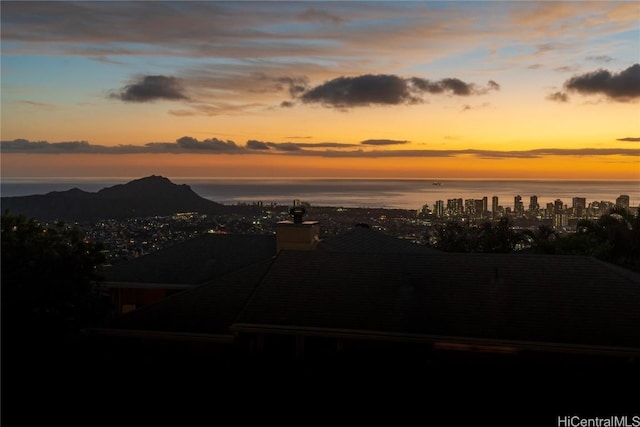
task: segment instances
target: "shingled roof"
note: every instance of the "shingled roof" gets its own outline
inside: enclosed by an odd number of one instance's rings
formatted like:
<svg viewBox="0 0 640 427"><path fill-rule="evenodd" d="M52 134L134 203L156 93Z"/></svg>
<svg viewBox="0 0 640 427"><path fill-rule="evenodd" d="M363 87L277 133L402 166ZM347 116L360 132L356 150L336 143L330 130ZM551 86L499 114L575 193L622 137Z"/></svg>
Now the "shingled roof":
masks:
<svg viewBox="0 0 640 427"><path fill-rule="evenodd" d="M242 309L253 292L255 287L272 264L271 260L260 262L226 275L213 281L173 295L157 302L146 306L115 319L110 324L111 328L136 331L157 331L175 333L219 335L224 334L230 334L229 327Z"/></svg>
<svg viewBox="0 0 640 427"><path fill-rule="evenodd" d="M434 340L439 337L534 343L544 346L595 346L631 349L640 355L640 275L587 257L575 256L508 254L370 254L318 251L282 251L277 257L165 299L117 319L110 327L117 329L163 331L205 334L225 334L259 328L284 331L314 330L330 334L337 331L384 336L426 337Z"/></svg>
<svg viewBox="0 0 640 427"><path fill-rule="evenodd" d="M380 254L362 254L315 252L281 252L236 320L236 325L255 325L315 328L416 334L434 336L460 337L564 344L633 347L640 350L640 276L588 257L572 256L543 256L516 254L444 254L440 255Z"/></svg>
<svg viewBox="0 0 640 427"><path fill-rule="evenodd" d="M357 226L352 229L338 236L330 238L319 243L318 249L331 252L358 253L383 253L396 254L400 253L405 254L411 253L415 254L440 253L439 251L429 248L425 246L416 244L404 239L399 238L376 231L370 229L366 227Z"/></svg>
<svg viewBox="0 0 640 427"><path fill-rule="evenodd" d="M271 257L276 254L275 235L242 235L220 234L206 234L141 257L116 264L106 271L106 282L181 284L193 285L200 284L257 262Z"/></svg>

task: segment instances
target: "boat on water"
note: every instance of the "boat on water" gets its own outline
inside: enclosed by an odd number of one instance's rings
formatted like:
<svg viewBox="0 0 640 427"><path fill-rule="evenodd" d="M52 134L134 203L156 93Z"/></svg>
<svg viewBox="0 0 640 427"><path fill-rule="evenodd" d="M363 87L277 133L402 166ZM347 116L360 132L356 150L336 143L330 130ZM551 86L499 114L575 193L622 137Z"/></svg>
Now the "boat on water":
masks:
<svg viewBox="0 0 640 427"><path fill-rule="evenodd" d="M438 181L433 181L432 185L437 186L443 185L442 184L442 183Z"/></svg>

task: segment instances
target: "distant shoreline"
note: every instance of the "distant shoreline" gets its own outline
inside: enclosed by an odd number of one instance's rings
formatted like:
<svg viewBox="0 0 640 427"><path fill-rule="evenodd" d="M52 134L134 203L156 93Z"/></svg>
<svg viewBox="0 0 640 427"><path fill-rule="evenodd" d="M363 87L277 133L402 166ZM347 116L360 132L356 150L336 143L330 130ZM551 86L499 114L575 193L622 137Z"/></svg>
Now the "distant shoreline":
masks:
<svg viewBox="0 0 640 427"><path fill-rule="evenodd" d="M493 196L498 196L500 206L512 206L516 195L520 195L526 208L530 197L536 195L541 206L559 199L571 207L573 197L585 197L588 203L594 201L614 201L621 194L629 195L631 207L640 205L640 181L626 180L492 180L441 179L436 181L442 185L433 185L434 179L415 179L309 178L295 179L271 178L267 179L247 178L169 178L174 184L186 184L201 197L226 205L235 205L239 203L290 204L296 199L318 206L419 209L426 204L431 207L437 201L458 198L466 199L487 197L490 206ZM3 178L0 184L0 194L4 197L24 196L59 191L65 191L75 187L88 192L97 192L103 188L128 182L125 178L53 178Z"/></svg>

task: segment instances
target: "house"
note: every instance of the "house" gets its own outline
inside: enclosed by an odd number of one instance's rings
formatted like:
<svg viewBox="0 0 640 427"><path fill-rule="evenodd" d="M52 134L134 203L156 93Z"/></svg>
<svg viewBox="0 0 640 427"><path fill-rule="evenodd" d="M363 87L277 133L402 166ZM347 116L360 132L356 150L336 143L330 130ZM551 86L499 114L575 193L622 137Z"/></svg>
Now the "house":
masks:
<svg viewBox="0 0 640 427"><path fill-rule="evenodd" d="M468 254L440 253L360 226L327 241L316 241L307 224L295 241L309 241L307 248L281 249L276 256L262 259L116 318L105 325L85 331L87 339L96 345L115 377L124 383L160 382L187 390L193 381L243 392L260 390L261 400L276 401L272 387L286 384L286 396L319 396L325 388L348 399L350 390L407 396L406 383L444 402L449 395L458 403L485 398L486 409L496 409L508 399L538 391L534 400L519 400L520 407L531 419L533 408L545 414L537 423L574 411L598 408L617 414L635 401L633 393L626 393L623 385L640 379L640 275L589 257L518 254ZM430 397L431 412L437 411L436 399Z"/></svg>
<svg viewBox="0 0 640 427"><path fill-rule="evenodd" d="M611 359L635 361L640 352L640 275L589 257L515 254L464 254L440 253L360 226L341 236L314 245L310 250L282 250L275 256L258 260L224 274L212 275L208 281L113 320L107 327L93 330L102 335L137 337L148 340L213 342L250 354L277 355L285 360L308 359L330 355L335 358L347 355L383 353L435 357L439 354L508 355L520 360L570 357L574 360ZM149 272L153 283L157 282L154 270ZM189 271L194 276L204 277L201 272Z"/></svg>

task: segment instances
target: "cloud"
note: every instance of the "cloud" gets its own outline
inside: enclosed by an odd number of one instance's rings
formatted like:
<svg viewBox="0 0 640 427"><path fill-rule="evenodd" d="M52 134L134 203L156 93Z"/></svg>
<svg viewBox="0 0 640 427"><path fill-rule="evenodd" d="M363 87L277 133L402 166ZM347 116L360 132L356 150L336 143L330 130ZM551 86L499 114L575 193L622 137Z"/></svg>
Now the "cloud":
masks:
<svg viewBox="0 0 640 427"><path fill-rule="evenodd" d="M150 142L141 147L141 152L150 153L173 153L177 154L184 153L228 154L237 154L246 151L244 147L239 146L234 142L229 140L225 141L215 138L207 139L200 141L187 135L176 140L176 143L160 142ZM114 154L118 152L119 147L115 147Z"/></svg>
<svg viewBox="0 0 640 427"><path fill-rule="evenodd" d="M421 94L425 93L434 94L448 93L460 96L479 95L500 89L500 85L491 79L485 87L479 87L472 83L468 83L456 78L446 78L436 81L432 81L417 77L404 78L394 75L380 74L376 75L367 74L353 77L339 77L326 82L307 91L300 97L304 103L320 103L326 106L341 108L376 105L392 105L413 104L422 102Z"/></svg>
<svg viewBox="0 0 640 427"><path fill-rule="evenodd" d="M618 73L613 73L608 70L602 69L587 73L575 76L567 80L564 84L566 90L577 92L584 95L601 94L612 100L619 101L630 101L636 98L640 98L640 64L637 63Z"/></svg>
<svg viewBox="0 0 640 427"><path fill-rule="evenodd" d="M292 108L295 104L293 102L287 101L282 101L280 105L280 107L285 108Z"/></svg>
<svg viewBox="0 0 640 427"><path fill-rule="evenodd" d="M301 149L310 148L314 149L321 148L346 148L359 146L356 144L333 142L306 143L290 142L266 142L254 140L248 140L246 146L248 149L257 150L268 150L273 149L277 151L300 151Z"/></svg>
<svg viewBox="0 0 640 427"><path fill-rule="evenodd" d="M379 139L369 139L367 140L361 141L360 144L365 145L379 146L400 145L408 143L409 141L405 140L401 140Z"/></svg>
<svg viewBox="0 0 640 427"><path fill-rule="evenodd" d="M131 154L184 154L184 153L209 155L232 154L272 154L345 158L407 158L411 157L434 158L465 156L477 158L506 159L513 158L540 158L546 156L603 156L618 155L640 157L640 149L616 148L540 149L516 151L478 150L473 149L453 150L375 150L369 151L362 149L362 144L355 144L332 142L317 143L265 142L254 140L247 141L246 146L240 146L232 141L225 141L215 138L206 139L201 141L191 137L185 136L172 143L168 142L152 142L142 145L126 145L110 146L94 145L85 141L51 142L43 141L30 141L22 138L10 141L0 141L0 151L7 154L16 153L47 154L110 154L114 155ZM623 138L624 141L631 140L636 141L640 138ZM357 149L346 149L352 147L361 147ZM400 142L400 140L387 140Z"/></svg>
<svg viewBox="0 0 640 427"><path fill-rule="evenodd" d="M613 58L607 55L596 55L592 56L588 56L584 59L591 61L596 62L602 62L606 63L610 62L614 59Z"/></svg>
<svg viewBox="0 0 640 427"><path fill-rule="evenodd" d="M127 85L119 91L109 96L127 102L148 102L160 99L173 100L186 100L187 96L184 93L184 89L178 79L170 76L156 75L149 75L141 77L137 82Z"/></svg>
<svg viewBox="0 0 640 427"><path fill-rule="evenodd" d="M270 142L266 144L272 148L278 151L285 151L289 152L294 151L300 151L301 149L300 145L296 143L286 142L280 143L276 143Z"/></svg>
<svg viewBox="0 0 640 427"><path fill-rule="evenodd" d="M579 67L574 65L575 66L561 66L554 68L555 71L562 72L575 72L579 70Z"/></svg>
<svg viewBox="0 0 640 427"><path fill-rule="evenodd" d="M308 79L306 76L290 77L286 76L273 78L265 76L265 79L270 79L274 81L275 85L274 84L275 89L279 91L286 87L288 90L292 98L294 98L300 94L304 93L308 88Z"/></svg>
<svg viewBox="0 0 640 427"><path fill-rule="evenodd" d="M264 142L255 140L248 140L246 144L247 149L254 150L269 150L270 148L268 144Z"/></svg>
<svg viewBox="0 0 640 427"><path fill-rule="evenodd" d="M294 143L302 148L342 148L355 147L359 144L344 143L336 142L321 142L319 143Z"/></svg>
<svg viewBox="0 0 640 427"><path fill-rule="evenodd" d="M410 103L414 103L418 101L411 93L405 80L395 75L376 75L368 74L355 77L339 77L324 83L308 91L302 95L302 101L306 103L320 102L324 105L342 108L358 106L376 105L394 105Z"/></svg>
<svg viewBox="0 0 640 427"><path fill-rule="evenodd" d="M634 142L640 142L640 137L624 137L626 138L622 138L616 139L617 141Z"/></svg>
<svg viewBox="0 0 640 427"><path fill-rule="evenodd" d="M56 105L48 103L33 101L26 100L22 100L20 101L16 101L18 102L23 105L24 105L47 111L52 111L56 109Z"/></svg>
<svg viewBox="0 0 640 427"><path fill-rule="evenodd" d="M416 90L432 94L439 94L445 92L449 92L455 95L464 96L485 94L490 91L496 91L500 90L500 85L493 80L489 80L486 87L479 87L472 83L468 83L456 78L447 78L436 81L432 81L417 77L413 77L408 80L410 83Z"/></svg>
<svg viewBox="0 0 640 427"><path fill-rule="evenodd" d="M331 14L325 11L316 9L312 7L306 10L298 15L298 19L309 22L315 22L313 21L322 22L326 22L334 24L338 24L344 22L344 19L336 15Z"/></svg>
<svg viewBox="0 0 640 427"><path fill-rule="evenodd" d="M169 114L177 116L191 116L202 115L207 116L230 115L242 113L252 108L262 106L258 103L244 104L236 104L216 102L217 103L191 103L188 105L191 109L175 109L167 111Z"/></svg>
<svg viewBox="0 0 640 427"><path fill-rule="evenodd" d="M177 140L176 143L180 148L187 150L196 150L217 151L221 152L236 151L241 148L235 144L235 142L229 140L223 141L216 138L208 139L201 141L191 137L185 136Z"/></svg>
<svg viewBox="0 0 640 427"><path fill-rule="evenodd" d="M489 80L488 82L487 89L490 90L496 90L496 91L500 90L500 85L496 82L492 80Z"/></svg>
<svg viewBox="0 0 640 427"><path fill-rule="evenodd" d="M547 96L546 99L562 103L565 103L569 101L569 98L567 94L563 92L557 91L559 92L552 93Z"/></svg>
<svg viewBox="0 0 640 427"><path fill-rule="evenodd" d="M49 154L68 153L75 153L79 152L86 153L97 153L102 152L105 147L97 145L92 145L85 141L74 141L51 143L44 141L31 141L24 139L17 139L10 141L2 141L1 147L1 151L5 153L45 153Z"/></svg>

